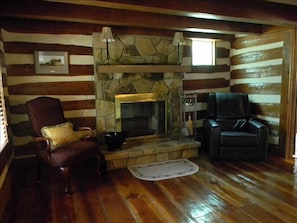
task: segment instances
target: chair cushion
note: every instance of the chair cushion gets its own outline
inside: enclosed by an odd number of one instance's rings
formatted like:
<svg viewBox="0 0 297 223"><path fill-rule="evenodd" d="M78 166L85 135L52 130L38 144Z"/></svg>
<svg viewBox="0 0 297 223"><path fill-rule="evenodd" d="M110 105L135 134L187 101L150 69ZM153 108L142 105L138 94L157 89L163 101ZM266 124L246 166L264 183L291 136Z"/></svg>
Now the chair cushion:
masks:
<svg viewBox="0 0 297 223"><path fill-rule="evenodd" d="M65 122L54 126L46 126L42 127L41 131L43 136L49 139L51 147L52 151L53 150L63 145L65 145L69 143L79 141L79 139L78 135L74 133L73 128L73 124L69 122Z"/></svg>
<svg viewBox="0 0 297 223"><path fill-rule="evenodd" d="M239 131L225 131L221 132L220 141L221 139L221 146L235 146L240 147L240 146L244 147L249 146L256 146L257 144L257 135L252 133L245 132Z"/></svg>
<svg viewBox="0 0 297 223"><path fill-rule="evenodd" d="M98 145L96 142L92 141L77 141L79 142L75 142L64 145L56 149L51 152L51 160L52 166L57 167L73 165L73 164L86 160L95 156L99 154L99 150Z"/></svg>
<svg viewBox="0 0 297 223"><path fill-rule="evenodd" d="M222 131L245 131L247 126L247 120L245 119L217 119L217 124L218 122L220 126Z"/></svg>

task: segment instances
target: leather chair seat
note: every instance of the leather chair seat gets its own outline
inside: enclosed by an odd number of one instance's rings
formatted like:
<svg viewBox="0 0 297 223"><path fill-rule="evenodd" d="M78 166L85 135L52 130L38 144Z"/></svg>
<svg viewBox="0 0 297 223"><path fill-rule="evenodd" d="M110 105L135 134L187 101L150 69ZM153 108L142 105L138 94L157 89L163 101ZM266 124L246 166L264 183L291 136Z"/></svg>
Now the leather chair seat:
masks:
<svg viewBox="0 0 297 223"><path fill-rule="evenodd" d="M99 150L95 148L97 148L98 147L96 142L90 141L78 141L80 142L76 142L65 145L58 148L51 152L51 158L52 166L54 167L67 166L75 164L81 162L82 160L86 160L91 158L98 154Z"/></svg>
<svg viewBox="0 0 297 223"><path fill-rule="evenodd" d="M252 133L247 132L233 131L222 131L220 137L220 142L221 146L231 146L244 147L253 146L257 145L257 135Z"/></svg>

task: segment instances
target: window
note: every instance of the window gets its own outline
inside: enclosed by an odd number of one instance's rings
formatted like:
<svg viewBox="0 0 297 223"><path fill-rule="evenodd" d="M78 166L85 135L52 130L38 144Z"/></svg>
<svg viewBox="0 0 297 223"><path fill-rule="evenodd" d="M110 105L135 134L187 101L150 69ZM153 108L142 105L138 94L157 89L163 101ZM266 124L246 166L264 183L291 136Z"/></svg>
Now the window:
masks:
<svg viewBox="0 0 297 223"><path fill-rule="evenodd" d="M215 65L215 42L214 40L204 39L192 39L192 64L193 66L200 65Z"/></svg>
<svg viewBox="0 0 297 223"><path fill-rule="evenodd" d="M4 96L3 85L1 69L0 67L0 153L4 148L5 146L8 142L7 125L6 113L5 108Z"/></svg>

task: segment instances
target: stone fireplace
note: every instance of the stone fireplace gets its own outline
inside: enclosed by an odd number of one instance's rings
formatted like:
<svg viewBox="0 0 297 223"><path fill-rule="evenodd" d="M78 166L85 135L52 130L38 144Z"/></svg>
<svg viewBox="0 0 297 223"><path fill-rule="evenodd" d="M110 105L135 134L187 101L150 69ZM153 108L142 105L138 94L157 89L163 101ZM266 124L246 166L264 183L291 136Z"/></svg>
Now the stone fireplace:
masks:
<svg viewBox="0 0 297 223"><path fill-rule="evenodd" d="M187 69L180 66L155 66L138 65L134 66L98 65L96 77L96 102L97 132L102 141L103 139L102 134L107 131L117 131L128 130L122 128L124 120L126 128L136 127L132 125L140 124L139 128L146 126L147 133L143 132L143 135L149 135L160 134L170 138L177 138L180 134L180 96L182 93L183 70ZM162 126L155 127L160 124L162 120ZM122 113L125 116L123 120ZM126 110L124 114L122 110Z"/></svg>
<svg viewBox="0 0 297 223"><path fill-rule="evenodd" d="M169 65L98 65L95 79L96 87L96 121L98 138L102 145L104 145L104 132L113 131L130 131L130 135L120 151L112 152L103 150L108 169L112 169L123 168L130 165L168 160L172 159L197 157L200 143L192 139L180 137L181 120L180 119L180 97L182 90L183 73L189 69L188 67Z"/></svg>
<svg viewBox="0 0 297 223"><path fill-rule="evenodd" d="M100 33L93 33L93 39L94 43L95 77L96 103L96 128L99 141L104 149L104 132L129 130L129 136L120 151L112 152L103 150L107 163L108 169L122 168L131 165L168 160L172 159L196 157L198 153L199 142L188 138L181 138L180 131L181 127L180 106L180 96L182 93L184 72L191 72L191 66L183 66L177 65L177 53L183 54L183 46L176 46L172 44L172 38L161 36L127 35L114 35L115 41L109 45L109 52L110 56L109 65L103 65L107 55L106 43L100 41Z"/></svg>

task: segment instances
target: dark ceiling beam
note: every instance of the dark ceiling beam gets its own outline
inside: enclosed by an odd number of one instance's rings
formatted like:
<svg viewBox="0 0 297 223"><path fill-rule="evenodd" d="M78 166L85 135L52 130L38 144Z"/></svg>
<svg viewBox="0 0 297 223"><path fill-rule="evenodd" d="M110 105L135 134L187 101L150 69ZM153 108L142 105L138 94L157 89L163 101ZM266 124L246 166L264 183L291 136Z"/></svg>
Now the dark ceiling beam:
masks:
<svg viewBox="0 0 297 223"><path fill-rule="evenodd" d="M103 8L99 7L83 6L75 4L68 4L39 1L32 1L19 1L17 7L13 2L7 1L1 4L0 11L0 16L16 18L22 18L57 21L64 21L82 23L97 24L115 26L122 26L140 28L175 30L191 32L199 32L227 34L242 33L253 33L255 34L263 32L263 26L258 24L245 23L228 21L228 22L216 20L202 19L164 14L135 11L130 11L119 9Z"/></svg>
<svg viewBox="0 0 297 223"><path fill-rule="evenodd" d="M177 15L198 18L221 20L254 23L272 25L297 25L297 8L296 3L292 4L295 0L291 1L281 1L273 0L269 1L249 0L202 0L155 0L146 1L124 0L114 0L104 1L90 0L86 1L68 0L47 0L53 2L63 2L73 4L80 4L117 9L123 9L136 11L151 12L163 14ZM279 4L283 2L289 2L286 4ZM291 6L287 4L291 3Z"/></svg>
<svg viewBox="0 0 297 223"><path fill-rule="evenodd" d="M284 4L293 5L297 6L297 1L295 0L263 0L265 1L274 2Z"/></svg>
<svg viewBox="0 0 297 223"><path fill-rule="evenodd" d="M58 21L40 20L28 19L5 18L0 18L0 27L4 29L9 32L35 33L68 34L81 34L90 35L95 32L101 32L103 25L83 23L68 22ZM164 36L169 37L173 37L175 31L169 30L155 29L131 27L117 26L112 26L112 30L115 36L116 35L124 34L147 35ZM210 33L188 32L184 32L184 38L203 38L218 39L222 40L231 41L234 39L234 35L226 34Z"/></svg>

